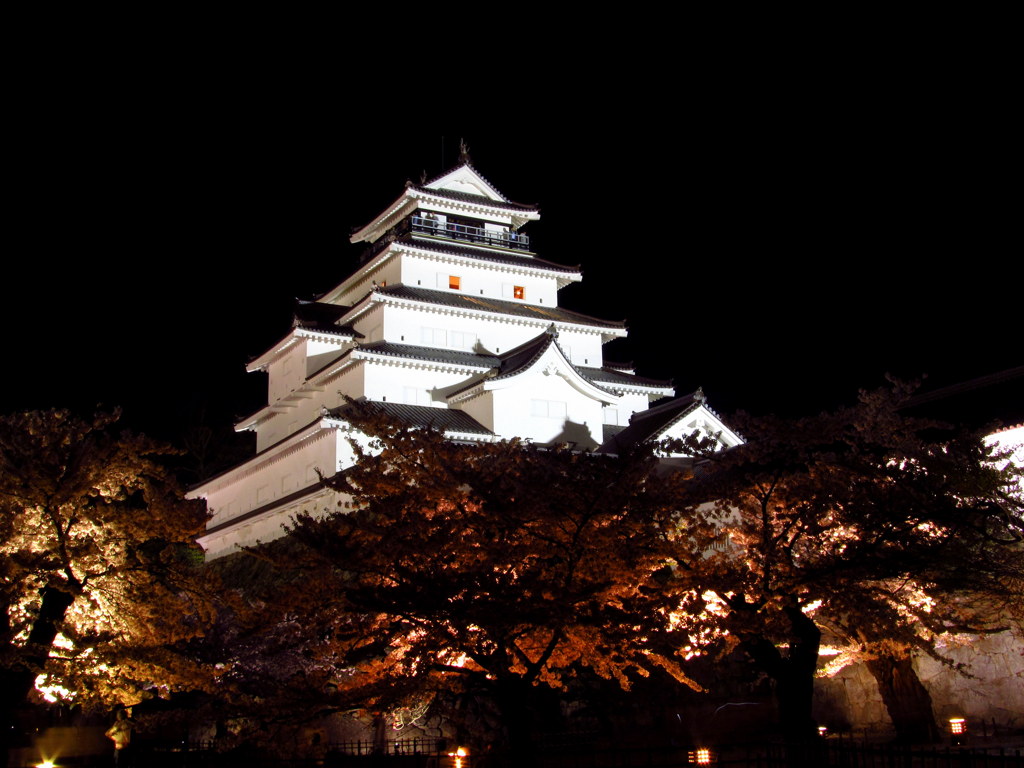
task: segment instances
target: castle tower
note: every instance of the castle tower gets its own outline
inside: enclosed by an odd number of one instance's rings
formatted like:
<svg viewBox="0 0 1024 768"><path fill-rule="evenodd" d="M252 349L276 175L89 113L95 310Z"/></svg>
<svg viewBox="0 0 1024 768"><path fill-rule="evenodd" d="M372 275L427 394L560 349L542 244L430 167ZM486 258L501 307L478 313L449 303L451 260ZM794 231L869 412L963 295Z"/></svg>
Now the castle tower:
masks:
<svg viewBox="0 0 1024 768"><path fill-rule="evenodd" d="M368 244L357 271L315 301L298 304L291 331L247 367L268 374L268 405L236 424L236 429L256 431L258 452L250 460L202 483L190 495L206 499L212 516L201 542L210 558L283 535L283 528L297 512L320 513L336 508L336 495L320 480L348 467L353 460L343 413L344 397L368 400L411 426L433 425L455 440L494 440L517 437L540 443L568 443L580 450L618 450L622 444L700 429L721 433L724 445L739 441L694 394L661 406L657 418L630 421L655 400L673 395L670 383L637 377L633 371L604 363L603 344L627 335L624 323L593 318L558 307L558 290L583 278L579 268L540 259L533 251L525 226L541 217L536 207L511 203L467 161L423 185L408 184L397 199L352 236L352 242Z"/></svg>

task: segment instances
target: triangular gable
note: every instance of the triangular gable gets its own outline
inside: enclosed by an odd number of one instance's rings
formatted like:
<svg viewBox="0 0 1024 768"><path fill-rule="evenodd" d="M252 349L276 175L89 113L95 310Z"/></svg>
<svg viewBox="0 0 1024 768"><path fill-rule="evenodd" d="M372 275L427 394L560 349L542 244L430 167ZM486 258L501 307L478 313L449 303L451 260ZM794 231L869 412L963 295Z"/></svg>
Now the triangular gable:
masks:
<svg viewBox="0 0 1024 768"><path fill-rule="evenodd" d="M477 171L469 163L465 163L423 185L427 189L449 191L482 196L498 202L508 202L507 198L495 188Z"/></svg>
<svg viewBox="0 0 1024 768"><path fill-rule="evenodd" d="M725 424L718 415L707 405L703 391L699 389L693 393L664 402L650 409L633 414L628 427L611 435L600 448L601 452L618 453L643 443L658 442L668 439L679 439L688 437L696 431L698 438L716 437L720 449L730 448L743 443L743 439Z"/></svg>
<svg viewBox="0 0 1024 768"><path fill-rule="evenodd" d="M482 392L509 388L520 386L525 379L541 374L559 376L576 390L585 396L607 405L619 402L619 395L587 379L568 359L557 342L558 333L553 324L548 330L522 345L500 356L501 363L494 369L477 378L465 387L450 394L447 399L450 404L471 398Z"/></svg>
<svg viewBox="0 0 1024 768"><path fill-rule="evenodd" d="M700 440L709 437L716 438L718 445L716 450L721 450L734 447L743 443L742 438L728 427L717 414L705 405L703 401L686 411L657 433L652 439L657 442L668 439L681 439L686 438L695 433Z"/></svg>

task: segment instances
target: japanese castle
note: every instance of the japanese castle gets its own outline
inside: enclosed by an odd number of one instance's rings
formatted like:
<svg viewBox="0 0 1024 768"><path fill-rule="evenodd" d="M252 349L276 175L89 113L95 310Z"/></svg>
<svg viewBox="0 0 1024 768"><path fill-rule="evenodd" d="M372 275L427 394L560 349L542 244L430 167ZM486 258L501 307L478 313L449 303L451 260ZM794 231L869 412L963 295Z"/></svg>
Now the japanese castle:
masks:
<svg viewBox="0 0 1024 768"><path fill-rule="evenodd" d="M558 290L582 279L581 268L541 259L532 250L527 226L541 217L537 207L510 202L464 158L460 165L423 185L408 183L398 198L352 236L352 242L368 244L359 267L352 275L313 302L298 302L290 331L248 365L248 371L268 374L268 404L235 425L257 433L256 455L201 484L189 496L205 499L212 516L200 541L210 559L246 546L280 537L296 513L321 514L337 508L338 495L321 480L352 465L351 432L344 419L345 397L366 400L413 427L431 426L460 441L491 441L516 437L542 444L569 444L581 451L617 452L630 444L693 433L715 435L724 447L742 442L707 406L700 391L676 399L669 382L648 379L603 359L603 344L627 334L624 323L593 318L559 307Z"/></svg>

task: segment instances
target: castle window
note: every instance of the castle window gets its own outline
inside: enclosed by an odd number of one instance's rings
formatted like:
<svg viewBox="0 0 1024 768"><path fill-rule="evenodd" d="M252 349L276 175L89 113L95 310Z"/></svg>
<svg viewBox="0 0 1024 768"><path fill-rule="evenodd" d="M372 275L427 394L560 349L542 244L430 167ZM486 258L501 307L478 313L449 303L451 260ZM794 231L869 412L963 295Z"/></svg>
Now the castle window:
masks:
<svg viewBox="0 0 1024 768"><path fill-rule="evenodd" d="M465 332L452 331L449 335L449 343L450 347L458 349L471 350L475 347L477 339L477 334Z"/></svg>
<svg viewBox="0 0 1024 768"><path fill-rule="evenodd" d="M421 337L422 343L427 346L438 347L448 347L448 335L446 329L438 329L423 327Z"/></svg>
<svg viewBox="0 0 1024 768"><path fill-rule="evenodd" d="M567 405L565 402L534 399L531 402L531 415L535 417L557 419L564 421L567 415Z"/></svg>
<svg viewBox="0 0 1024 768"><path fill-rule="evenodd" d="M453 290L461 290L461 276L449 276L449 288Z"/></svg>
<svg viewBox="0 0 1024 768"><path fill-rule="evenodd" d="M525 291L524 286L514 286L513 295L515 299L524 299Z"/></svg>

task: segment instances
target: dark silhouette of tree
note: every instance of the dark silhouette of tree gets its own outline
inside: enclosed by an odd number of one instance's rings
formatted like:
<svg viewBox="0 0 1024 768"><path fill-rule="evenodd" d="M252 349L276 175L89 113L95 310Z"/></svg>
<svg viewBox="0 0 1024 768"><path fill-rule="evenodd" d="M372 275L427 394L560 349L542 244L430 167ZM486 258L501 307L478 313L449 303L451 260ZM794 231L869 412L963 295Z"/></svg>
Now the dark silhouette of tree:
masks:
<svg viewBox="0 0 1024 768"><path fill-rule="evenodd" d="M175 649L200 633L210 617L211 605L198 573L201 556L193 540L207 520L202 503L185 501L175 480L160 461L170 450L140 435L114 433L117 412L81 419L64 410L11 414L0 419L0 617L0 695L5 723L37 687L81 704L122 702L129 705L149 696L148 689L175 685L198 686L205 673Z"/></svg>
<svg viewBox="0 0 1024 768"><path fill-rule="evenodd" d="M908 390L898 387L862 394L858 405L800 421L738 416L733 423L749 442L729 452L709 456L699 479L689 485L682 515L680 568L720 602L720 619L739 647L773 680L784 732L789 739L807 739L814 734L811 699L823 627L852 642L879 684L886 705L901 738L928 739L936 733L929 700L910 663L914 651L943 659L934 642L942 632L992 631L1003 627L1015 609L1020 615L1024 572L1021 544L1024 527L1019 489L1020 472L987 449L980 436L900 413ZM694 560L685 558L694 541L720 544L726 537L730 543Z"/></svg>

